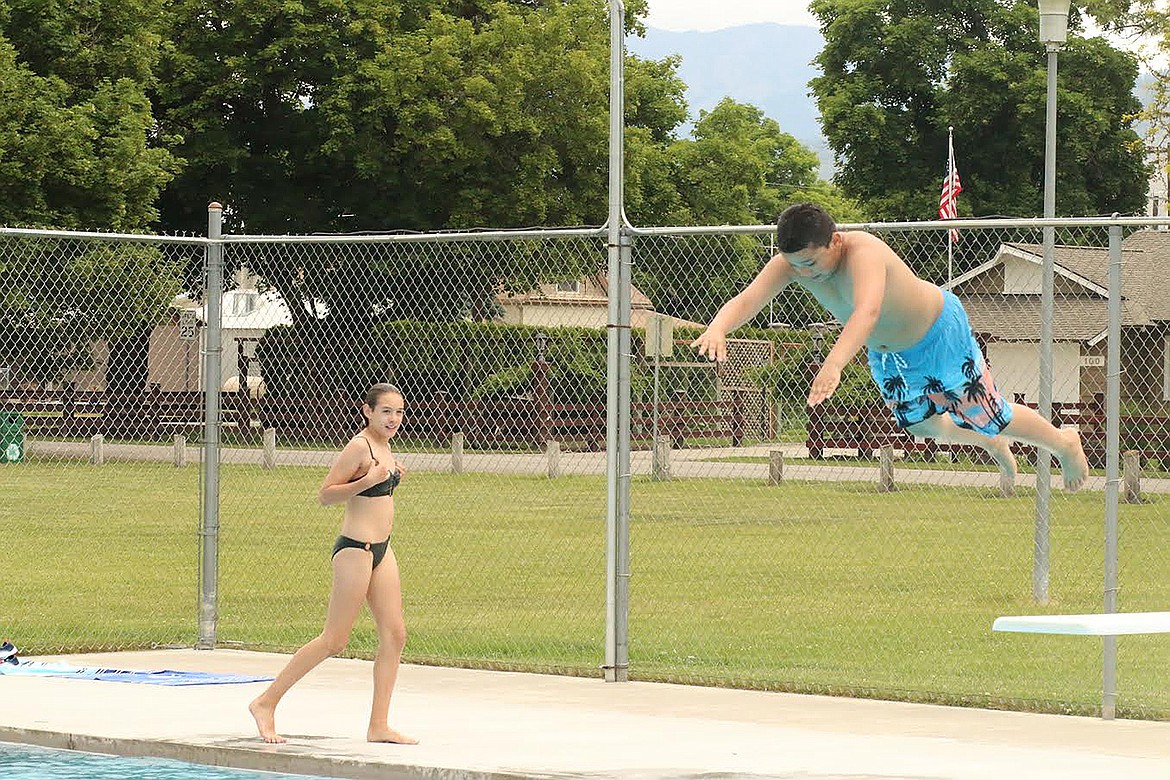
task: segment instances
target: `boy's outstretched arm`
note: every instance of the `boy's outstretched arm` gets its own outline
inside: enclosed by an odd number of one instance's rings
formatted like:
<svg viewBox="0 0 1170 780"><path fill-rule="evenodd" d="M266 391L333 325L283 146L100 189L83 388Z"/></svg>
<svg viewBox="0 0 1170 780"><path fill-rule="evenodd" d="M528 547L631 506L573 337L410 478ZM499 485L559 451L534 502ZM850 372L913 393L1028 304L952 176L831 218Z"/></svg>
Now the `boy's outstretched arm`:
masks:
<svg viewBox="0 0 1170 780"><path fill-rule="evenodd" d="M828 399L839 386L842 371L866 342L873 330L880 316L885 293L886 277L886 266L881 257L867 252L856 255L847 270L853 283L852 312L812 383L807 401L808 406L814 406Z"/></svg>
<svg viewBox="0 0 1170 780"><path fill-rule="evenodd" d="M782 254L777 254L768 261L755 278L745 289L721 307L705 331L690 345L696 348L699 355L705 355L711 360L722 362L726 360L727 354L726 338L728 334L756 315L764 305L792 280L792 268Z"/></svg>

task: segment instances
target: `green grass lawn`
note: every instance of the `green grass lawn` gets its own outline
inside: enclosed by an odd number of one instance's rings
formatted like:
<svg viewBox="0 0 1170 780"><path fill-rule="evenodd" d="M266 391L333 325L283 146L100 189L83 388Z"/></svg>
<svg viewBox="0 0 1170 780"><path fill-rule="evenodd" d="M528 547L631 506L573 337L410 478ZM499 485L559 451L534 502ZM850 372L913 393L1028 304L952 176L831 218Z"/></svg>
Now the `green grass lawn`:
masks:
<svg viewBox="0 0 1170 780"><path fill-rule="evenodd" d="M1100 493L1053 496L1049 605L1032 603L1033 500L1030 490L1005 500L991 490L908 486L888 495L857 483L788 482L775 488L740 480L635 481L632 490L630 656L632 678L1092 713L1100 702L1101 642L1094 638L992 634L990 624L997 615L1101 610L1104 502ZM400 489L394 544L403 575L411 661L595 675L604 658L606 492L604 478L413 473ZM199 472L160 464L32 462L0 465L0 568L4 580L0 632L29 654L194 643L198 595ZM218 639L223 645L291 650L320 631L329 585L329 553L342 510L314 503L322 468L224 466L221 487ZM1121 507L1121 605L1124 610L1166 609L1170 602L1170 521L1166 502ZM1119 666L1120 712L1155 717L1170 716L1168 637L1122 637ZM377 644L371 620L362 616L348 652L368 658Z"/></svg>
<svg viewBox="0 0 1170 780"><path fill-rule="evenodd" d="M899 469L946 471L996 472L999 468L987 458L973 459L967 456L963 456L952 462L948 454L940 454L933 460L928 460L917 453L895 460L895 479ZM880 461L871 457L858 458L855 451L848 454L826 455L820 459L793 457L785 457L783 462L787 465L848 466L878 468ZM769 457L745 455L707 458L704 462L746 463L767 465ZM1142 476L1156 478L1170 477L1170 472L1162 468L1158 460L1147 460L1142 467ZM1026 455L1018 458L1018 469L1020 474L1035 474L1036 466ZM1104 476L1106 471L1102 469L1090 469L1090 475ZM1059 473L1059 465L1054 461L1052 467L1052 473Z"/></svg>

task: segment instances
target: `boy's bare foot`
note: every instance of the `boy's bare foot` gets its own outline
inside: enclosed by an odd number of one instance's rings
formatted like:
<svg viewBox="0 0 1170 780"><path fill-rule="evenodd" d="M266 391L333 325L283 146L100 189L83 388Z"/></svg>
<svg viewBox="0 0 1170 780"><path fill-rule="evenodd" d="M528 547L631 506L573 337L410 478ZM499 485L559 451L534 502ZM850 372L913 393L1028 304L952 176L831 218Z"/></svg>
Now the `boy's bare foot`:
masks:
<svg viewBox="0 0 1170 780"><path fill-rule="evenodd" d="M1014 485L1018 471L1017 460L1011 448L1011 441L1003 436L995 436L987 443L987 450L992 456L1000 469L1004 479L1009 484Z"/></svg>
<svg viewBox="0 0 1170 780"><path fill-rule="evenodd" d="M1065 442L1065 449L1063 453L1056 453L1061 466L1065 487L1068 492L1075 492L1083 486L1089 474L1089 468L1078 431L1074 429L1062 429L1060 433Z"/></svg>
<svg viewBox="0 0 1170 780"><path fill-rule="evenodd" d="M385 726L381 727L370 727L367 733L367 741L381 743L412 744L418 744L418 739L404 735L388 727Z"/></svg>
<svg viewBox="0 0 1170 780"><path fill-rule="evenodd" d="M262 704L258 698L250 703L249 710L255 720L261 738L268 743L285 743L286 739L278 735L275 730L274 719L274 707Z"/></svg>

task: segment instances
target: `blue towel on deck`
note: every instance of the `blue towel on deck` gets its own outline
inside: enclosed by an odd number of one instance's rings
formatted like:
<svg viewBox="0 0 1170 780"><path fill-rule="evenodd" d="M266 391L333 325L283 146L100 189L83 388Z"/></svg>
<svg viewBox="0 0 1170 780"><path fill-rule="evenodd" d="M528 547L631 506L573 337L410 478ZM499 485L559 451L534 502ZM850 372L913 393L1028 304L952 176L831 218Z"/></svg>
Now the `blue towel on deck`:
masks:
<svg viewBox="0 0 1170 780"><path fill-rule="evenodd" d="M268 682L274 678L268 676L245 675L190 671L160 670L142 671L88 667L75 667L64 664L22 660L18 664L6 663L0 664L0 676L38 676L175 686Z"/></svg>

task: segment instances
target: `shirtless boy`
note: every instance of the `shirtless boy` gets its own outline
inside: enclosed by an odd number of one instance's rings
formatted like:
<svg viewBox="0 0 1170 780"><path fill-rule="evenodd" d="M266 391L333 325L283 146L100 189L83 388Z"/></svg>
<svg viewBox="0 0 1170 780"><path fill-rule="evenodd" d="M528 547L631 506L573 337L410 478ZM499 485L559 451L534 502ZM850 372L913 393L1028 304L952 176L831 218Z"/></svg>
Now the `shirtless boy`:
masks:
<svg viewBox="0 0 1170 780"><path fill-rule="evenodd" d="M863 346L867 347L871 373L899 426L918 436L984 448L995 460L1005 476L1014 480L1018 466L1009 446L1014 439L1051 451L1060 463L1066 490L1077 491L1088 476L1087 461L1077 431L1058 429L1028 406L1007 402L998 392L960 301L955 295L917 277L897 254L878 237L861 231L838 232L834 221L820 206L807 203L788 207L777 220L778 252L743 291L724 305L692 346L712 360L726 360L726 335L753 317L768 301L792 281L808 290L844 327L812 383L807 402L812 407L828 399L839 385L842 370Z"/></svg>

